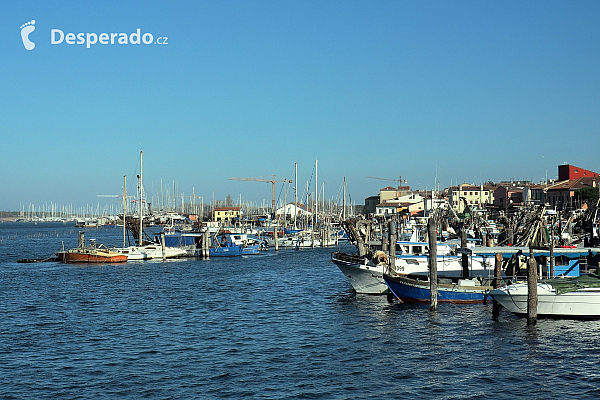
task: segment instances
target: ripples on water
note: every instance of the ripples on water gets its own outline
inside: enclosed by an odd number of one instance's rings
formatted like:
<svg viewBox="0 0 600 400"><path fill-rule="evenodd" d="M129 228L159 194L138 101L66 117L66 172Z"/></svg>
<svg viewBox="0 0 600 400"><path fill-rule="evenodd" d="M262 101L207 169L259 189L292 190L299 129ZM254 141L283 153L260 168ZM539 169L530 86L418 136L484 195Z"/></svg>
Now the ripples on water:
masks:
<svg viewBox="0 0 600 400"><path fill-rule="evenodd" d="M329 260L330 249L270 252L263 255L232 259L153 261L112 265L16 264L18 258L47 257L62 246L76 246L76 229L57 225L0 224L0 399L54 399L137 398L168 399L214 398L305 399L429 399L600 398L596 363L600 330L599 321L562 321L540 320L535 328L528 328L525 321L503 312L498 322L491 319L491 306L440 306L437 313L430 313L427 306L404 305L379 297L355 295L341 272ZM112 227L86 232L86 237L117 246L122 231Z"/></svg>

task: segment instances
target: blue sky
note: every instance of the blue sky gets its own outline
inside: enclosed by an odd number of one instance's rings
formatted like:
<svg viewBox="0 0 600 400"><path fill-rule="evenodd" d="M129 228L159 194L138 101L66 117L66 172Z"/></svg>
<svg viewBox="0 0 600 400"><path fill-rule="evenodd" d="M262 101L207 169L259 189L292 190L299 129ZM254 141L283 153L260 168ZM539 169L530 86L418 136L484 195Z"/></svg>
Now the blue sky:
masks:
<svg viewBox="0 0 600 400"><path fill-rule="evenodd" d="M314 162L318 160L319 187L325 186L325 198L336 199L345 176L352 199L358 203L394 181L373 180L366 176L406 179L412 188L431 189L438 178L441 185L492 180L557 178L557 166L565 162L599 172L600 1L491 2L471 1L149 1L59 2L10 0L1 3L0 122L1 141L0 210L19 210L20 204L51 202L79 206L108 201L97 194L119 194L126 174L129 192L134 191L140 150L144 150L144 181L147 192L159 193L161 184L189 196L193 191L206 199L231 197L260 202L271 198L270 183L231 181L230 177L293 177L294 163L298 163L299 196L314 172ZM51 44L51 29L74 33L151 33L153 38L168 37L167 44L87 45ZM28 35L36 47L28 52L21 41L21 25L35 19L35 30Z"/></svg>

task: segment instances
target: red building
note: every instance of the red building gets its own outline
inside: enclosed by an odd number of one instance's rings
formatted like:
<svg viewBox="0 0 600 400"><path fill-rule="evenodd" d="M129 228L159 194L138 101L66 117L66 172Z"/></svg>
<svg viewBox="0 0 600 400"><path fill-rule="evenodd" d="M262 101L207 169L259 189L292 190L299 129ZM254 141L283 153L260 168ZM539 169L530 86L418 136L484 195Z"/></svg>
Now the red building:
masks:
<svg viewBox="0 0 600 400"><path fill-rule="evenodd" d="M587 170L571 165L566 164L564 165L558 165L558 181L571 180L586 177L599 177L600 174Z"/></svg>

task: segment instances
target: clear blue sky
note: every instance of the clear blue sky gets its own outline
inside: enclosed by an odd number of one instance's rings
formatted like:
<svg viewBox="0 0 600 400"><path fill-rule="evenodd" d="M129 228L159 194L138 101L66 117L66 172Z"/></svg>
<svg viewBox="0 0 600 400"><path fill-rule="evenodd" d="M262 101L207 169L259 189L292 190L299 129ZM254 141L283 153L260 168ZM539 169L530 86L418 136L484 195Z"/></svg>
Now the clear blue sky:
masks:
<svg viewBox="0 0 600 400"><path fill-rule="evenodd" d="M8 0L0 4L0 135L1 141L0 210L18 210L21 204L51 202L78 206L108 201L95 195L121 193L124 174L128 176L128 191L134 191L140 150L144 150L144 182L147 191L159 192L161 179L171 189L175 180L179 192L220 199L271 200L270 184L232 181L230 177L293 177L294 162L298 162L299 188L305 187L318 160L319 187L324 182L326 199L335 198L345 175L353 200L359 203L382 188L396 183L365 178L369 176L397 179L400 175L415 189L433 188L437 175L442 187L464 182L477 183L488 180L557 178L557 166L565 162L599 172L600 2L596 1L189 1L111 1L93 2ZM137 29L154 37L168 37L167 45L51 44L52 28L68 33L134 33ZM20 27L33 19L36 29L28 35L36 47L29 51L24 48Z"/></svg>

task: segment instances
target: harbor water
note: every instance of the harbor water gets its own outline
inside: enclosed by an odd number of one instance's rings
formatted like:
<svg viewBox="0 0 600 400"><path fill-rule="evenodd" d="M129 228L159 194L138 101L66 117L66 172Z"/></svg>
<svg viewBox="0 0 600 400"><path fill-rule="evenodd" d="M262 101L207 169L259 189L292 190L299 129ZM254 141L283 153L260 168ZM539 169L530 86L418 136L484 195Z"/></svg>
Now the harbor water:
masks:
<svg viewBox="0 0 600 400"><path fill-rule="evenodd" d="M0 399L210 399L214 398L291 399L509 399L596 399L600 398L597 362L600 352L600 321L539 320L534 327L502 310L499 320L492 320L492 304L457 306L441 304L437 312L430 312L427 306L405 305L382 296L356 295L339 269L328 260L333 249L272 250L259 255L221 259L184 259L104 265L68 265L55 262L17 263L18 259L47 257L59 249L76 247L78 228L62 224L0 223ZM85 236L110 245L121 245L122 229L113 227L87 230Z"/></svg>

